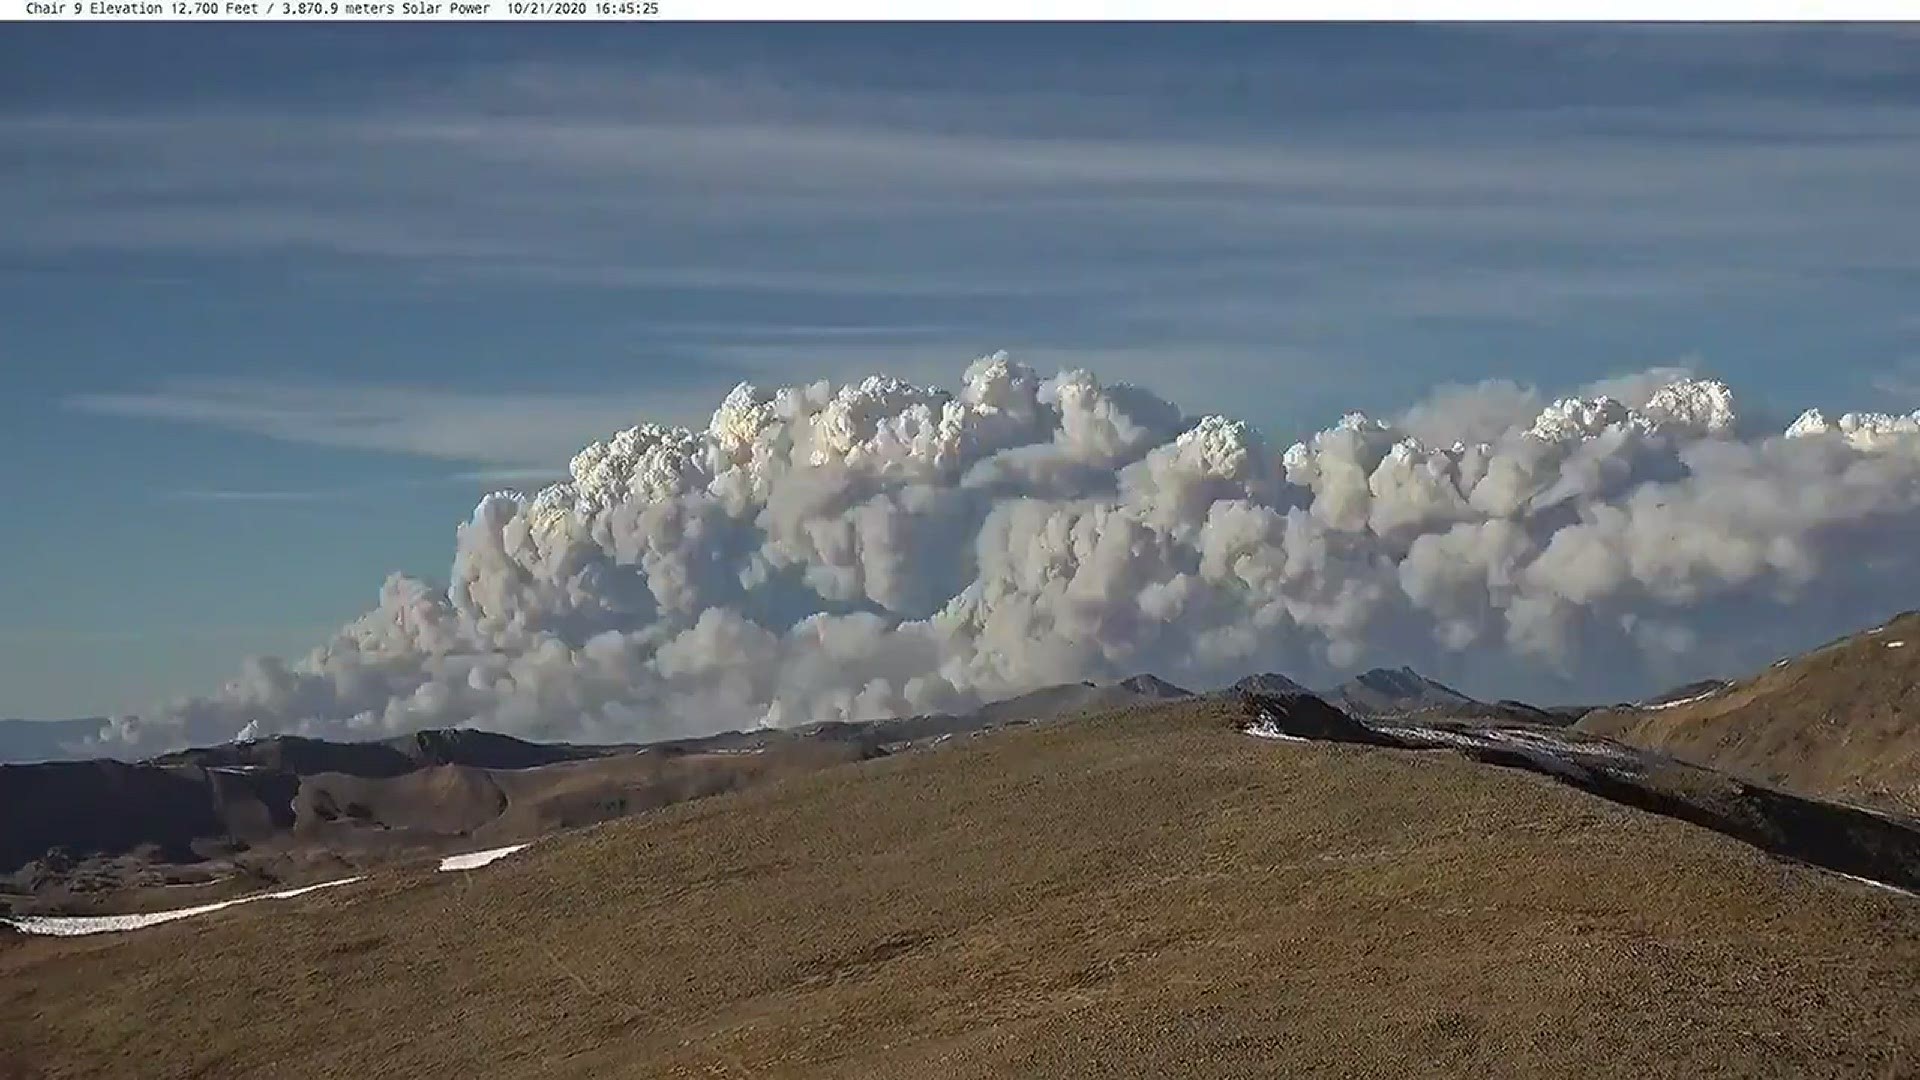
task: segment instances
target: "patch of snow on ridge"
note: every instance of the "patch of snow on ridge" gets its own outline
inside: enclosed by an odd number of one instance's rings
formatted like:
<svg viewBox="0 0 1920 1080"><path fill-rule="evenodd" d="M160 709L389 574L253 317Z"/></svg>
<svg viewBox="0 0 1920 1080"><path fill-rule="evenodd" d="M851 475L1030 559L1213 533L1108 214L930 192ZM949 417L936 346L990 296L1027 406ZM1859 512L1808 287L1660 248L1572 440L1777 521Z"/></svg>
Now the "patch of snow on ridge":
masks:
<svg viewBox="0 0 1920 1080"><path fill-rule="evenodd" d="M1630 764L1638 760L1634 753L1608 743L1573 739L1549 731L1491 727L1474 730L1444 729L1412 725L1379 725L1376 730L1411 740L1428 742L1435 748L1447 746L1481 750L1511 750L1526 753L1538 760L1549 758L1566 760L1585 759L1590 764L1597 760Z"/></svg>
<svg viewBox="0 0 1920 1080"><path fill-rule="evenodd" d="M264 899L289 899L306 893L359 882L363 877L356 876L322 883L161 912L98 916L21 916L0 918L0 922L11 926L21 933L51 936L75 936L131 930L178 920Z"/></svg>
<svg viewBox="0 0 1920 1080"><path fill-rule="evenodd" d="M1903 639L1900 641L1894 641L1886 643L1886 648L1892 649L1897 648L1904 647L1906 643Z"/></svg>
<svg viewBox="0 0 1920 1080"><path fill-rule="evenodd" d="M1268 717L1242 730L1244 734L1258 738L1299 743L1308 743L1314 740L1284 732L1275 720Z"/></svg>
<svg viewBox="0 0 1920 1080"><path fill-rule="evenodd" d="M529 842L445 857L439 863L438 870L444 872L469 870L479 868L529 847Z"/></svg>
<svg viewBox="0 0 1920 1080"><path fill-rule="evenodd" d="M1375 729L1387 734L1412 740L1429 742L1434 749L1443 746L1455 746L1473 749L1486 749L1490 745L1486 739L1459 731L1407 725L1380 725Z"/></svg>
<svg viewBox="0 0 1920 1080"><path fill-rule="evenodd" d="M1667 709L1699 701L1719 693L1722 688L1716 689L1682 699L1655 704L1639 706L1645 710L1650 711Z"/></svg>
<svg viewBox="0 0 1920 1080"><path fill-rule="evenodd" d="M1857 883L1870 886L1911 898L1920 899L1920 894L1890 883L1837 871L1827 871L1835 876Z"/></svg>

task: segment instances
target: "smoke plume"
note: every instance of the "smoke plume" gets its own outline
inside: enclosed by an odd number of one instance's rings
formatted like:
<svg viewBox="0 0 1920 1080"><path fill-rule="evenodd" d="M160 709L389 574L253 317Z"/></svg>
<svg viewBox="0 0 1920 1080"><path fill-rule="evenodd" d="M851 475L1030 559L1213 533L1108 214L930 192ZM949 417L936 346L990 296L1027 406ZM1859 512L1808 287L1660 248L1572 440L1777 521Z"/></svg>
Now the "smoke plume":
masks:
<svg viewBox="0 0 1920 1080"><path fill-rule="evenodd" d="M473 725L540 738L623 740L956 709L1042 685L1152 671L1186 685L1214 685L1254 670L1281 670L1310 683L1362 665L1407 663L1488 694L1616 700L1708 672L1745 669L1901 606L1887 586L1920 578L1920 416L1804 414L1786 433L1746 431L1726 385L1670 371L1616 381L1587 395L1549 401L1508 382L1447 390L1394 421L1353 414L1290 448L1269 443L1248 424L1215 415L1193 419L1146 391L1073 370L1048 379L998 354L969 366L957 394L876 376L854 386L736 387L702 431L642 424L580 451L566 481L534 494L492 493L460 527L447 588L396 574L381 587L377 606L302 660L252 659L221 692L111 723L101 748L120 753L280 732L364 738L434 726Z"/></svg>

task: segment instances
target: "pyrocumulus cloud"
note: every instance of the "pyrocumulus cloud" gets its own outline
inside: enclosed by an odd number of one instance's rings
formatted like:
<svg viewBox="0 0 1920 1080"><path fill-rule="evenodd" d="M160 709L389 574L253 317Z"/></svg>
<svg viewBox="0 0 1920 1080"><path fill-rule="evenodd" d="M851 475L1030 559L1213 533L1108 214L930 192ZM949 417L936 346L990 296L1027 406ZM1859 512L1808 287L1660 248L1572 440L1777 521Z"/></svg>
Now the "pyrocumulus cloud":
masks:
<svg viewBox="0 0 1920 1080"><path fill-rule="evenodd" d="M394 575L373 609L302 660L252 659L221 692L111 723L100 748L119 754L276 731L359 738L462 723L543 738L629 739L955 709L1038 686L1150 670L1185 684L1211 685L1253 670L1282 670L1308 681L1368 663L1405 663L1496 691L1625 697L1711 669L1764 663L1825 627L1886 613L1888 583L1920 579L1920 415L1805 413L1786 433L1746 431L1726 385L1669 371L1615 381L1557 401L1508 383L1449 389L1393 421L1355 414L1289 448L1223 416L1189 417L1149 392L1073 371L1046 378L998 354L969 366L957 394L878 376L850 386L737 387L701 431L642 424L580 451L566 481L533 494L493 493L459 529L448 587Z"/></svg>

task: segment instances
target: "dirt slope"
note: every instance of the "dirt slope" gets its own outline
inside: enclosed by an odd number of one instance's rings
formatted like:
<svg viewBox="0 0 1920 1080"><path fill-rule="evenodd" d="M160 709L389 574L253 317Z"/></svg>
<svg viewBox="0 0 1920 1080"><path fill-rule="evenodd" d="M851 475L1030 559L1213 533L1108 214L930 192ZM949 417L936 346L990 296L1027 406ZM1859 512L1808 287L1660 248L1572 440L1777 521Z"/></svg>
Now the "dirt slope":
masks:
<svg viewBox="0 0 1920 1080"><path fill-rule="evenodd" d="M0 950L0 1075L65 1076L943 1077L1204 1076L1903 1076L1920 1066L1920 901L1778 861L1726 837L1596 799L1536 775L1471 763L1453 754L1258 740L1236 730L1256 718L1244 704L1215 699L1014 730L787 779L562 836L473 874L396 876L113 938L17 941Z"/></svg>
<svg viewBox="0 0 1920 1080"><path fill-rule="evenodd" d="M1712 767L1754 776L1794 789L1920 814L1920 613L1909 613L1719 688L1703 684L1701 696L1681 695L1672 704L1589 714L1578 727Z"/></svg>

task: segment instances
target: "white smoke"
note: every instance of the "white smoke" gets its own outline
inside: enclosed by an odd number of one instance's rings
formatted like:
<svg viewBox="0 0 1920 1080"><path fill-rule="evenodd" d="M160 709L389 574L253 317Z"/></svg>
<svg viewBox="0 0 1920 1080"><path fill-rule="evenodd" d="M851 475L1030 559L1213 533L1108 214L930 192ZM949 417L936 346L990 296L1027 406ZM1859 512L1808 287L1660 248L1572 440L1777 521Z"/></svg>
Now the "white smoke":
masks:
<svg viewBox="0 0 1920 1080"><path fill-rule="evenodd" d="M972 364L957 395L876 376L856 385L734 389L702 432L643 424L578 453L569 480L535 494L489 494L459 529L449 588L394 575L373 610L300 662L255 659L220 693L114 723L103 746L114 753L283 731L359 738L462 723L544 738L633 739L960 708L1037 686L1151 670L1184 684L1211 685L1257 669L1314 679L1364 663L1408 663L1497 692L1625 698L1710 668L1761 663L1837 623L1866 621L1920 565L1920 418L1850 413L1834 425L1810 411L1783 437L1742 433L1727 386L1666 371L1546 404L1512 383L1446 391L1395 423L1355 414L1282 452L1240 421L1188 417L1149 393L1074 371L1046 379L998 354Z"/></svg>

